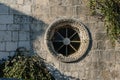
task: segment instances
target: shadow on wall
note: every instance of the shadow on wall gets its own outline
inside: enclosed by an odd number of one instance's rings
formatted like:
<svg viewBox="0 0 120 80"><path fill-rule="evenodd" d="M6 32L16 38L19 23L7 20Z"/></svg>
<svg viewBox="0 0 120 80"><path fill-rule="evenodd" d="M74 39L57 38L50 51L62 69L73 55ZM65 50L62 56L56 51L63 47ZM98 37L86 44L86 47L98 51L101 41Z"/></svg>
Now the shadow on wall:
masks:
<svg viewBox="0 0 120 80"><path fill-rule="evenodd" d="M30 53L33 53L32 46L33 48L32 42L37 39L39 39L39 38L44 36L45 31L48 25L49 24L47 24L41 20L39 20L31 16L25 14L21 12L11 8L10 7L0 3L0 60L3 59L8 59L8 56L12 56L14 55L16 50L21 47L27 48L28 51L30 51ZM65 79L70 80L68 79L73 80L71 79L75 80L79 80L80 79L72 78L74 77L64 75L60 73L57 69L50 65L46 65L51 73L53 74L53 76L60 80L61 80L62 77L62 80L67 80ZM58 75L60 76L55 76ZM34 35L36 36L33 36Z"/></svg>
<svg viewBox="0 0 120 80"><path fill-rule="evenodd" d="M31 42L39 37L41 37L45 31L45 28L47 24L41 20L38 20L31 16L25 14L14 9L10 8L10 7L0 3L0 59L5 58L6 60L8 56L13 56L16 49L20 47L24 47L28 49L26 50L32 51L32 46ZM31 35L36 35L34 36Z"/></svg>
<svg viewBox="0 0 120 80"><path fill-rule="evenodd" d="M73 76L68 76L63 74L57 69L53 66L49 64L46 63L47 68L51 73L53 76L53 78L54 76L56 80L81 80L79 78L71 77Z"/></svg>

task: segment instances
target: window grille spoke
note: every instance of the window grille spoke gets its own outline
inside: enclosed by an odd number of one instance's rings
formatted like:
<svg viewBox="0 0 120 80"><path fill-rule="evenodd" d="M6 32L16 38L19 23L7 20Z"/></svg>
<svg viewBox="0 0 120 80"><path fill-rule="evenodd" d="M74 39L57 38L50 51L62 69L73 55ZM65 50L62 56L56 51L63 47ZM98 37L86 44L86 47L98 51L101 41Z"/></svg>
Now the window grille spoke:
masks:
<svg viewBox="0 0 120 80"><path fill-rule="evenodd" d="M58 29L58 32L57 30L56 35L54 35L51 41L55 44L53 45L56 52L63 54L64 56L68 56L73 53L77 51L79 47L81 42L79 38L78 39L79 36L77 32L71 28L66 27L64 28Z"/></svg>
<svg viewBox="0 0 120 80"><path fill-rule="evenodd" d="M53 40L53 42L63 42L63 40Z"/></svg>
<svg viewBox="0 0 120 80"><path fill-rule="evenodd" d="M61 46L56 50L58 51L65 45L61 45L63 46Z"/></svg>
<svg viewBox="0 0 120 80"><path fill-rule="evenodd" d="M66 37L68 37L68 29L66 27Z"/></svg>
<svg viewBox="0 0 120 80"><path fill-rule="evenodd" d="M78 51L73 47L70 43L70 46L74 51Z"/></svg>
<svg viewBox="0 0 120 80"><path fill-rule="evenodd" d="M66 56L68 56L68 46L66 44Z"/></svg>
<svg viewBox="0 0 120 80"><path fill-rule="evenodd" d="M76 32L70 36L70 39L76 34L78 33Z"/></svg>
<svg viewBox="0 0 120 80"><path fill-rule="evenodd" d="M73 43L80 43L82 41L70 41Z"/></svg>
<svg viewBox="0 0 120 80"><path fill-rule="evenodd" d="M60 34L62 33L57 32L60 36L63 40L65 38Z"/></svg>

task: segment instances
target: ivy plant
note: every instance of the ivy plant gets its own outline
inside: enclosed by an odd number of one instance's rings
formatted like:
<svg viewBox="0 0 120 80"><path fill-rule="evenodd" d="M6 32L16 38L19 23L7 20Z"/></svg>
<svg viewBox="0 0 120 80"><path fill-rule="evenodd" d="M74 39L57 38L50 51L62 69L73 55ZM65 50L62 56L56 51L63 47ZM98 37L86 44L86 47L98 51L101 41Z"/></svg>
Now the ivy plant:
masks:
<svg viewBox="0 0 120 80"><path fill-rule="evenodd" d="M47 69L45 65L45 64L42 59L39 58L41 57L35 56L30 56L16 55L16 56L9 58L10 59L6 61L2 64L1 65L0 67L1 71L2 72L0 77L10 78L14 78L22 80L54 80L54 79L50 73Z"/></svg>
<svg viewBox="0 0 120 80"><path fill-rule="evenodd" d="M94 15L98 13L102 15L103 17L104 15L104 20L107 32L108 35L112 42L113 42L118 39L120 38L120 0L90 0L90 2L89 3L92 14Z"/></svg>

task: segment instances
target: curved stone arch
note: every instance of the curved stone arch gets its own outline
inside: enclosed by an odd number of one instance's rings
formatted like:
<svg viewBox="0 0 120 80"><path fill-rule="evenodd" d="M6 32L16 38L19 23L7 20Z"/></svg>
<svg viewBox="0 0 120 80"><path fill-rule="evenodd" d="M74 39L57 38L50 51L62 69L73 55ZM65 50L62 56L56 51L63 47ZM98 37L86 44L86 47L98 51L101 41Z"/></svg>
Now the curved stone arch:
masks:
<svg viewBox="0 0 120 80"><path fill-rule="evenodd" d="M53 55L54 57L63 62L72 62L76 61L82 57L86 52L89 46L90 40L89 34L87 30L83 24L78 20L74 19L58 19L54 21L52 22L54 23L51 23L46 31L45 36L45 44L47 51ZM72 54L68 56L63 56L62 54L58 54L55 50L51 41L53 34L54 36L55 30L55 29L59 28L65 25L67 24L72 26L72 28L76 29L76 30L78 33L81 40L81 42L80 46L78 50Z"/></svg>

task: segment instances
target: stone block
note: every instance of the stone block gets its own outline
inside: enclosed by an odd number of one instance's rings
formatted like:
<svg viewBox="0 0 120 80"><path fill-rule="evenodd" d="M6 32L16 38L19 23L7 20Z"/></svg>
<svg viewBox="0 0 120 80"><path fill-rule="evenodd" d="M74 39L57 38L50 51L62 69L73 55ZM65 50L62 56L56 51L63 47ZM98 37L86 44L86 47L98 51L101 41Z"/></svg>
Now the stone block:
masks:
<svg viewBox="0 0 120 80"><path fill-rule="evenodd" d="M46 30L46 28L45 24L41 22L42 23L36 24L31 24L31 31L34 32L40 32L44 30L42 29Z"/></svg>
<svg viewBox="0 0 120 80"><path fill-rule="evenodd" d="M79 74L77 71L76 72L72 72L72 77L78 78Z"/></svg>
<svg viewBox="0 0 120 80"><path fill-rule="evenodd" d="M25 15L16 15L18 14L14 15L14 23L17 23L15 24L20 23L30 23L30 17Z"/></svg>
<svg viewBox="0 0 120 80"><path fill-rule="evenodd" d="M79 75L79 78L82 79L85 77L85 71L83 67L82 67L80 71L78 71Z"/></svg>
<svg viewBox="0 0 120 80"><path fill-rule="evenodd" d="M82 1L81 0L60 0L58 4L63 6L76 6L76 5L81 5L82 4ZM53 5L55 4L53 2L51 2ZM53 0L54 2L55 0ZM56 1L57 1L57 0ZM61 1L61 2L60 2Z"/></svg>
<svg viewBox="0 0 120 80"><path fill-rule="evenodd" d="M70 65L69 64L61 63L60 64L60 70L67 72L70 72Z"/></svg>
<svg viewBox="0 0 120 80"><path fill-rule="evenodd" d="M99 56L102 57L101 61L103 61L107 63L109 63L110 59L110 52L106 50L107 51L103 51L103 52L104 53Z"/></svg>
<svg viewBox="0 0 120 80"><path fill-rule="evenodd" d="M96 30L94 30L98 33L106 33L105 25L104 22L100 21L96 23L95 22L96 26L93 27L96 27Z"/></svg>
<svg viewBox="0 0 120 80"><path fill-rule="evenodd" d="M38 5L48 6L49 4L49 0L34 0L34 3ZM52 1L54 0L50 0L50 2Z"/></svg>
<svg viewBox="0 0 120 80"><path fill-rule="evenodd" d="M30 41L19 41L18 47L24 47L28 49L29 51L31 48Z"/></svg>
<svg viewBox="0 0 120 80"><path fill-rule="evenodd" d="M29 5L34 4L35 0L24 0L24 4L27 5ZM37 2L39 0L35 1Z"/></svg>
<svg viewBox="0 0 120 80"><path fill-rule="evenodd" d="M53 17L57 16L57 12L58 8L54 6L51 6L50 9L50 16Z"/></svg>
<svg viewBox="0 0 120 80"><path fill-rule="evenodd" d="M0 3L3 3L8 5L15 4L16 4L16 2L17 0L12 1L14 0L0 0Z"/></svg>
<svg viewBox="0 0 120 80"><path fill-rule="evenodd" d="M114 42L116 43L115 48L116 51L120 51L120 41L118 42L119 41Z"/></svg>
<svg viewBox="0 0 120 80"><path fill-rule="evenodd" d="M30 33L29 32L21 31L19 33L19 40L30 40Z"/></svg>
<svg viewBox="0 0 120 80"><path fill-rule="evenodd" d="M107 38L107 34L105 33L96 33L95 36L96 41L97 40L101 40L105 41Z"/></svg>
<svg viewBox="0 0 120 80"><path fill-rule="evenodd" d="M85 16L88 17L85 15L89 15L89 14L88 10L89 11L88 9L83 7L79 5L80 6L76 6L76 13L77 17L82 18L80 17ZM87 21L87 18L86 19Z"/></svg>
<svg viewBox="0 0 120 80"><path fill-rule="evenodd" d="M24 0L17 0L17 4L23 4L24 2Z"/></svg>
<svg viewBox="0 0 120 80"><path fill-rule="evenodd" d="M98 56L99 58L99 51L93 51L92 55L91 53L92 61L93 62L98 62L99 60Z"/></svg>
<svg viewBox="0 0 120 80"><path fill-rule="evenodd" d="M119 80L120 78L119 74L120 76L120 64L118 64L117 63L116 68L118 72L117 71L118 76L116 76L116 80Z"/></svg>
<svg viewBox="0 0 120 80"><path fill-rule="evenodd" d="M75 7L71 6L67 7L66 8L66 12L65 10L67 17L73 17L75 13Z"/></svg>
<svg viewBox="0 0 120 80"><path fill-rule="evenodd" d="M0 31L0 41L11 41L11 31Z"/></svg>
<svg viewBox="0 0 120 80"><path fill-rule="evenodd" d="M106 40L105 43L106 45L105 46L107 50L115 49L115 48L110 40Z"/></svg>
<svg viewBox="0 0 120 80"><path fill-rule="evenodd" d="M0 5L0 14L8 14L9 8L8 6L1 4Z"/></svg>
<svg viewBox="0 0 120 80"><path fill-rule="evenodd" d="M12 41L18 41L19 39L19 34L18 33L20 32L16 31L12 31Z"/></svg>
<svg viewBox="0 0 120 80"><path fill-rule="evenodd" d="M6 25L0 25L0 31L3 30L7 30L7 29Z"/></svg>
<svg viewBox="0 0 120 80"><path fill-rule="evenodd" d="M6 51L15 51L17 48L17 42L6 42Z"/></svg>
<svg viewBox="0 0 120 80"><path fill-rule="evenodd" d="M30 15L31 13L31 5L26 5L28 4L24 5L19 5L19 11L23 13L24 14Z"/></svg>
<svg viewBox="0 0 120 80"><path fill-rule="evenodd" d="M12 24L13 22L13 15L0 15L0 24Z"/></svg>
<svg viewBox="0 0 120 80"><path fill-rule="evenodd" d="M117 51L115 52L116 56L116 63L120 65L120 51Z"/></svg>
<svg viewBox="0 0 120 80"><path fill-rule="evenodd" d="M13 57L15 54L15 52L9 52L9 56Z"/></svg>
<svg viewBox="0 0 120 80"><path fill-rule="evenodd" d="M5 51L5 42L0 42L0 51Z"/></svg>
<svg viewBox="0 0 120 80"><path fill-rule="evenodd" d="M20 30L23 31L30 31L30 25L28 24L21 24L20 26ZM35 27L35 26L34 25L34 27Z"/></svg>
<svg viewBox="0 0 120 80"><path fill-rule="evenodd" d="M109 63L110 62L111 63L115 63L116 57L115 51L113 50L108 50L107 52L109 53L110 57Z"/></svg>
<svg viewBox="0 0 120 80"><path fill-rule="evenodd" d="M49 0L49 4L52 6L58 5L62 5L62 0Z"/></svg>
<svg viewBox="0 0 120 80"><path fill-rule="evenodd" d="M80 0L68 0L72 2L72 5L81 5L82 1Z"/></svg>
<svg viewBox="0 0 120 80"><path fill-rule="evenodd" d="M12 14L17 14L22 15L24 14L19 11L19 6L15 4L13 5L9 5L10 8L9 13ZM18 0L18 1L19 1L20 0Z"/></svg>
<svg viewBox="0 0 120 80"><path fill-rule="evenodd" d="M64 72L64 75L69 76L71 76L71 72Z"/></svg>
<svg viewBox="0 0 120 80"><path fill-rule="evenodd" d="M62 2L63 7L64 6L68 6L72 5L72 0L61 0Z"/></svg>
<svg viewBox="0 0 120 80"><path fill-rule="evenodd" d="M59 16L63 16L61 17L66 16L66 6L56 6L57 8L57 15Z"/></svg>
<svg viewBox="0 0 120 80"><path fill-rule="evenodd" d="M107 54L106 51L101 51L103 50L99 51L99 55L98 58L99 56L99 61L103 62L107 62L105 63L109 62L109 59L106 58L110 58L110 54Z"/></svg>
<svg viewBox="0 0 120 80"><path fill-rule="evenodd" d="M3 59L8 59L9 53L10 52L0 52L0 60Z"/></svg>
<svg viewBox="0 0 120 80"><path fill-rule="evenodd" d="M17 24L10 24L12 25L7 25L7 29L10 30L16 31L20 30L20 26Z"/></svg>
<svg viewBox="0 0 120 80"><path fill-rule="evenodd" d="M106 46L105 41L103 41L99 40L98 42L97 40L93 46L93 49L98 50L105 50L106 49L105 44Z"/></svg>

